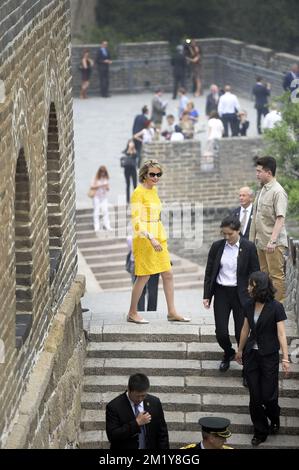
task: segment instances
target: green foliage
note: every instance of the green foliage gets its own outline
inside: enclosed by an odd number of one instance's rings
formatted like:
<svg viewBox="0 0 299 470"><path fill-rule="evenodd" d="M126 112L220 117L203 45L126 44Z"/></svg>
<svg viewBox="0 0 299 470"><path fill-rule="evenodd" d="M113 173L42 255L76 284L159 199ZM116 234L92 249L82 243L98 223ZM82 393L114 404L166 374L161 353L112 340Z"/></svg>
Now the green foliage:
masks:
<svg viewBox="0 0 299 470"><path fill-rule="evenodd" d="M173 44L178 44L185 37L230 37L281 51L299 51L298 40L299 9L296 0L229 0L97 0L97 20L100 37L103 32L111 44L111 38L119 35L125 41L133 41L166 40ZM83 39L85 43L85 33Z"/></svg>
<svg viewBox="0 0 299 470"><path fill-rule="evenodd" d="M291 102L289 92L283 95L276 100L280 103L283 121L277 125L272 129L265 132L264 137L269 144L264 153L274 156L277 160L280 171L280 175L279 180L288 193L289 199L289 214L299 219L299 104Z"/></svg>

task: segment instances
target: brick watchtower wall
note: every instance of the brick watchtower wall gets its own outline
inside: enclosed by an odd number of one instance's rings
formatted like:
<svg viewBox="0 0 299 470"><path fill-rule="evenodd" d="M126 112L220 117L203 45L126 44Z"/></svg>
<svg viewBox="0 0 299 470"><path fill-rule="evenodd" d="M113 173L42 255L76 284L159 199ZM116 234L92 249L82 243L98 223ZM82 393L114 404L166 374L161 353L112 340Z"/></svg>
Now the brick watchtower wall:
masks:
<svg viewBox="0 0 299 470"><path fill-rule="evenodd" d="M257 74L261 76L272 84L272 96L279 95L283 92L282 81L284 73L289 70L291 64L299 61L299 57L284 53L277 53L270 49L227 38L197 39L202 49L202 76L204 88L208 88L212 82L222 86L226 83L231 84L235 92L247 97L251 97L251 93ZM133 43L120 43L118 49L118 54L110 67L111 93L121 93L151 91L160 86L166 91L171 91L173 84L171 61L171 51L169 43L163 41L159 42ZM72 61L74 81L74 95L78 97L80 90L81 74L79 68L80 61L84 47L89 49L91 57L95 60L98 45L92 45L72 46ZM99 74L96 65L92 74L89 94L99 96ZM189 76L189 89L191 85Z"/></svg>
<svg viewBox="0 0 299 470"><path fill-rule="evenodd" d="M63 447L76 445L80 408L81 378L84 345L80 301L84 288L84 279L76 278L77 262L75 231L75 199L70 42L70 14L69 1L49 0L29 0L22 2L7 0L0 8L0 213L1 227L0 250L0 447Z"/></svg>

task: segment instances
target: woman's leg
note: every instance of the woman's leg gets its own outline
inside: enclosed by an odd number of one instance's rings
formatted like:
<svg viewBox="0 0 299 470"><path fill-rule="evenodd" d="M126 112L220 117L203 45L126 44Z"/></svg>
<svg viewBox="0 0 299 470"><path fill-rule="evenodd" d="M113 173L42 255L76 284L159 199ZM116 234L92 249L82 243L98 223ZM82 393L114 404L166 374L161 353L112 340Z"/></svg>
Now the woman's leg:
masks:
<svg viewBox="0 0 299 470"><path fill-rule="evenodd" d="M98 198L94 196L93 201L94 208L93 215L94 230L99 232L100 226L99 218L100 208L100 202Z"/></svg>
<svg viewBox="0 0 299 470"><path fill-rule="evenodd" d="M142 318L138 313L137 309L137 305L142 293L145 286L148 281L150 276L146 275L144 276L137 276L132 291L130 308L128 313L128 317L134 320L142 320Z"/></svg>
<svg viewBox="0 0 299 470"><path fill-rule="evenodd" d="M163 288L166 299L168 311L168 319L171 319L179 321L190 321L190 319L182 317L183 316L178 315L178 314L175 308L174 301L174 289L173 276L172 269L168 271L162 272L161 275L163 283Z"/></svg>
<svg viewBox="0 0 299 470"><path fill-rule="evenodd" d="M108 203L108 199L105 199L101 201L101 207L103 215L103 220L104 228L108 230L111 230L111 227L109 218Z"/></svg>

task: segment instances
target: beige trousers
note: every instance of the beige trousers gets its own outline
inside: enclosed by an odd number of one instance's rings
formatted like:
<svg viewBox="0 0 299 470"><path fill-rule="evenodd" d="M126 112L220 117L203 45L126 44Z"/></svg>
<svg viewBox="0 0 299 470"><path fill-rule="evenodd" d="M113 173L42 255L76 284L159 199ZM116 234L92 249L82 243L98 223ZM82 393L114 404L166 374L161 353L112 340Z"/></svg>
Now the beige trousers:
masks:
<svg viewBox="0 0 299 470"><path fill-rule="evenodd" d="M268 251L257 249L261 272L262 271L268 273L271 279L276 290L275 299L281 302L285 299L285 279L284 264L284 260L285 246L277 246L272 254L267 252Z"/></svg>

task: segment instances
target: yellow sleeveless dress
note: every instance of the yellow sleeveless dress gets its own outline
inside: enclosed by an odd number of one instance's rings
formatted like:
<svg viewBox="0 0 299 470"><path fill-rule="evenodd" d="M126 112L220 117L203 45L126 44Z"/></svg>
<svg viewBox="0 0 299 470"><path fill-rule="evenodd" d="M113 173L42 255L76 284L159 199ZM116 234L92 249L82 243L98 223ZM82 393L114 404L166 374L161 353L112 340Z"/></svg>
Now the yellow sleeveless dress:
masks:
<svg viewBox="0 0 299 470"><path fill-rule="evenodd" d="M144 275L150 275L167 271L171 269L170 258L167 245L167 235L160 219L161 209L162 206L156 188L146 189L143 185L139 185L134 191L131 197L131 211L133 231L133 254L135 262L135 275L139 276ZM143 231L149 232L162 246L162 252L155 251L150 241L141 232Z"/></svg>

